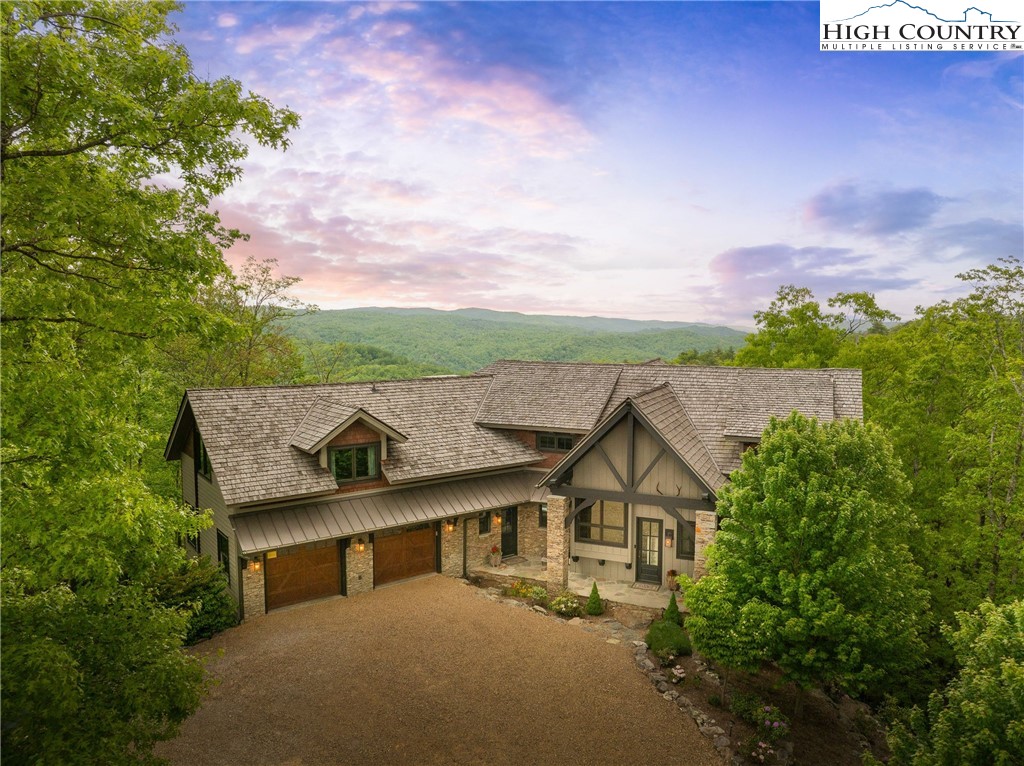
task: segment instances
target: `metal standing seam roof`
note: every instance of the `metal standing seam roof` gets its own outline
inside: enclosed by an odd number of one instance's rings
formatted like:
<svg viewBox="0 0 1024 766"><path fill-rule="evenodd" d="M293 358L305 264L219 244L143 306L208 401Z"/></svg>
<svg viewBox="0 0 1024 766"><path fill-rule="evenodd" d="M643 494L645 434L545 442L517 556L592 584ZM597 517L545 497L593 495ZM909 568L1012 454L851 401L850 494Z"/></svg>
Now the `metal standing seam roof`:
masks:
<svg viewBox="0 0 1024 766"><path fill-rule="evenodd" d="M367 496L346 498L342 496L295 506L232 517L241 551L246 555L301 544L344 537L510 506L528 502L543 502L549 493L547 489L535 487L539 472L516 472L408 488Z"/></svg>

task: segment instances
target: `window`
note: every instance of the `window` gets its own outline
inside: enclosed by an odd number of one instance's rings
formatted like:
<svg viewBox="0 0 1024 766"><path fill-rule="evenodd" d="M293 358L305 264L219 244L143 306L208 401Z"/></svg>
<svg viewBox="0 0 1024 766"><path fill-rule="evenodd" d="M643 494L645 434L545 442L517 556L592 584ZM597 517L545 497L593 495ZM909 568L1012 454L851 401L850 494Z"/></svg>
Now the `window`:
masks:
<svg viewBox="0 0 1024 766"><path fill-rule="evenodd" d="M621 502L600 500L590 507L582 511L577 515L576 524L576 541L620 547L626 547L626 530L627 506Z"/></svg>
<svg viewBox="0 0 1024 766"><path fill-rule="evenodd" d="M206 479L212 480L212 468L207 450L204 442L198 431L196 431L196 471Z"/></svg>
<svg viewBox="0 0 1024 766"><path fill-rule="evenodd" d="M197 555L201 553L201 539L198 532L193 535L185 535L185 539L188 545L192 547Z"/></svg>
<svg viewBox="0 0 1024 766"><path fill-rule="evenodd" d="M568 451L572 449L574 438L572 434L564 433L537 433L537 449L547 451Z"/></svg>
<svg viewBox="0 0 1024 766"><path fill-rule="evenodd" d="M483 535L491 533L491 517L490 512L485 512L479 519L479 534Z"/></svg>
<svg viewBox="0 0 1024 766"><path fill-rule="evenodd" d="M379 475L378 445L366 445L342 448L333 448L329 450L329 465L335 478L338 483L363 480L375 478Z"/></svg>
<svg viewBox="0 0 1024 766"><path fill-rule="evenodd" d="M695 521L686 521L677 526L677 548L676 557L685 560L693 560L695 552Z"/></svg>
<svg viewBox="0 0 1024 766"><path fill-rule="evenodd" d="M230 565L229 542L228 537L218 529L217 532L217 554L218 562L222 568L230 583Z"/></svg>
<svg viewBox="0 0 1024 766"><path fill-rule="evenodd" d="M542 503L539 507L539 522L538 526L541 528L547 528L547 503Z"/></svg>

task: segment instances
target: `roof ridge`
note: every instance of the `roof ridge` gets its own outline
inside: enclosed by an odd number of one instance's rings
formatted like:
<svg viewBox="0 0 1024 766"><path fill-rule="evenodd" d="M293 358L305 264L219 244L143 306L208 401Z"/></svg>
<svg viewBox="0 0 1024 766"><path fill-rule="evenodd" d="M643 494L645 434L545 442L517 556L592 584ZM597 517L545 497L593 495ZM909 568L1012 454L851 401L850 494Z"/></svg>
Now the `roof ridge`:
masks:
<svg viewBox="0 0 1024 766"><path fill-rule="evenodd" d="M328 383L282 384L243 386L203 387L185 389L186 393L237 391L297 390L304 389L321 389L329 387L342 387L371 386L385 384L425 383L436 381L470 381L475 382L484 377L492 377L491 374L478 375L474 373L467 375L453 375L425 376L417 378L382 379L360 381L343 381Z"/></svg>

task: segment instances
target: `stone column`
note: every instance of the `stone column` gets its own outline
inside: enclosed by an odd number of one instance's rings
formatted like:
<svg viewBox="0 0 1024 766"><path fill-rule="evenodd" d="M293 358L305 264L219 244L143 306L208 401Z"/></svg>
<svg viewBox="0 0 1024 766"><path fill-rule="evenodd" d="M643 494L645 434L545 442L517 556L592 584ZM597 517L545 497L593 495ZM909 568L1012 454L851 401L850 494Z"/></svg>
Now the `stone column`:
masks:
<svg viewBox="0 0 1024 766"><path fill-rule="evenodd" d="M441 573L451 577L462 577L463 569L463 555L464 525L468 522L467 518L458 518L457 525L449 532L446 521L441 521Z"/></svg>
<svg viewBox="0 0 1024 766"><path fill-rule="evenodd" d="M550 495L547 501L548 512L547 531L547 589L550 594L555 595L568 588L569 538L569 531L566 527L565 520L572 507L572 499L562 496Z"/></svg>
<svg viewBox="0 0 1024 766"><path fill-rule="evenodd" d="M249 561L242 574L243 616L247 620L266 614L265 601L265 580L264 571L265 563L262 553L259 559Z"/></svg>
<svg viewBox="0 0 1024 766"><path fill-rule="evenodd" d="M712 511L697 511L695 515L695 544L694 567L694 580L698 579L707 573L707 555L706 550L714 541L717 525L717 514Z"/></svg>
<svg viewBox="0 0 1024 766"><path fill-rule="evenodd" d="M367 533L351 539L349 548L345 551L346 559L345 571L346 575L346 593L349 597L373 590L373 544ZM356 549L358 539L362 539L365 545L365 550L359 553Z"/></svg>

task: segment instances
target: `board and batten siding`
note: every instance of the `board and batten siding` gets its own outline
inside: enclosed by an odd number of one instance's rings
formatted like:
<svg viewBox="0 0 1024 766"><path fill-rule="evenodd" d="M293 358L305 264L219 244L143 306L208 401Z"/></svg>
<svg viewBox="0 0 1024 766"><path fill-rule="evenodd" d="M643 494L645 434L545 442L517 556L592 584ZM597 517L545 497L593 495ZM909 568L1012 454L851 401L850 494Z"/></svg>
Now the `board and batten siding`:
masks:
<svg viewBox="0 0 1024 766"><path fill-rule="evenodd" d="M698 499L706 492L674 454L666 452L659 457L662 447L641 423L634 422L632 472L627 468L629 419L623 419L600 440L601 453L596 445L573 466L572 486L620 493L623 489L619 479L626 482L641 477L657 457L657 461L635 491L642 494ZM662 520L664 530L676 530L678 521L660 506L632 504L629 508L626 530L627 544L624 548L576 541L574 523L571 535L570 554L580 557L578 562L571 562L571 571L587 576L621 580L635 580L635 570L626 569L626 564L635 562L636 519L640 517ZM672 569L692 576L694 561L677 558L677 540L670 549L665 547L662 537L662 572ZM696 516L693 510L677 509L684 519L693 520Z"/></svg>
<svg viewBox="0 0 1024 766"><path fill-rule="evenodd" d="M211 472L212 480L196 474L199 501L197 505L200 510L213 510L213 525L201 532L201 552L215 562L217 561L217 529L227 536L229 543L229 557L228 564L230 584L229 591L237 601L240 597L240 575L237 563L239 558L236 536L234 532L229 513L218 484L216 474Z"/></svg>

